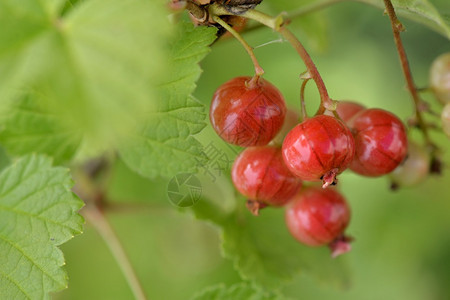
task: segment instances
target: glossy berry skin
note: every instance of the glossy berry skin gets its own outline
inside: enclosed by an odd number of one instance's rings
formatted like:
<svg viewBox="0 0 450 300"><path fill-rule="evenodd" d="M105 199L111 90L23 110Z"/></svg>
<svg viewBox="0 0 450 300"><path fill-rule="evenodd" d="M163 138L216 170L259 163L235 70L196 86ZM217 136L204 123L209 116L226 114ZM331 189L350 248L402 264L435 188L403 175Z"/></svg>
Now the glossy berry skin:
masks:
<svg viewBox="0 0 450 300"><path fill-rule="evenodd" d="M445 105L443 110L441 114L441 118L442 126L444 132L450 139L450 103L449 103Z"/></svg>
<svg viewBox="0 0 450 300"><path fill-rule="evenodd" d="M325 115L318 115L299 124L290 131L284 140L282 148L284 160L291 172L303 180L312 181L319 181L332 172L332 181L334 181L334 176L344 171L348 166L352 160L354 155L354 141L350 130L340 121L333 117ZM333 183L324 181L324 187Z"/></svg>
<svg viewBox="0 0 450 300"><path fill-rule="evenodd" d="M276 87L267 81L261 78L255 84L250 84L251 77L237 77L225 83L218 88L214 94L211 105L210 112L210 120L213 127L217 134L227 142L233 144L244 147L257 146L262 146L267 144L274 138L281 128L283 124L286 112L286 105L283 97Z"/></svg>
<svg viewBox="0 0 450 300"><path fill-rule="evenodd" d="M430 156L424 148L413 142L408 142L408 153L406 158L395 170L390 173L390 177L393 184L393 188L400 186L410 187L418 184L423 181L427 177L429 173L430 163Z"/></svg>
<svg viewBox="0 0 450 300"><path fill-rule="evenodd" d="M250 199L260 201L272 206L281 206L287 203L298 191L301 187L302 183L300 179L296 178L286 167L282 158L281 150L279 147L266 146L262 147L253 147L245 149L236 159L233 165L231 174L233 183L240 193Z"/></svg>
<svg viewBox="0 0 450 300"><path fill-rule="evenodd" d="M430 85L437 98L443 103L450 103L450 53L444 53L436 58L432 64L430 70Z"/></svg>
<svg viewBox="0 0 450 300"><path fill-rule="evenodd" d="M344 197L333 188L323 189L319 187L312 187L302 191L297 196L292 199L285 212L285 221L288 229L295 239L306 245L314 247L326 245L341 237L349 223L350 219L350 209Z"/></svg>
<svg viewBox="0 0 450 300"><path fill-rule="evenodd" d="M352 118L349 124L353 131L355 140L355 155L350 167L351 170L361 175L372 177L384 175L389 173L402 163L406 156L408 147L406 131L402 122L393 114L387 111L380 109L367 109L359 113Z"/></svg>

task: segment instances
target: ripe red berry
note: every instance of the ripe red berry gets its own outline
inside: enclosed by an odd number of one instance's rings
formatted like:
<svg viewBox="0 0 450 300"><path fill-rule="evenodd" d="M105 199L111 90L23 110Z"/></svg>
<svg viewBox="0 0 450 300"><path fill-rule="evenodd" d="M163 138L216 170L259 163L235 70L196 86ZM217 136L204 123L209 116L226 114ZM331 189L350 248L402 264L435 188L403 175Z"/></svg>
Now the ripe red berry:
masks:
<svg viewBox="0 0 450 300"><path fill-rule="evenodd" d="M303 180L312 181L318 181L323 180L324 187L335 183L335 176L345 170L353 159L354 153L354 141L350 130L340 121L333 117L324 115L318 115L299 124L290 131L284 140L282 148L284 161L291 172Z"/></svg>
<svg viewBox="0 0 450 300"><path fill-rule="evenodd" d="M281 206L287 203L298 191L302 185L301 180L294 176L285 165L281 153L281 149L277 147L266 146L264 147L253 147L245 149L236 159L232 167L232 181L241 194L252 200L264 203L273 206ZM253 213L257 214L258 204L254 209Z"/></svg>
<svg viewBox="0 0 450 300"><path fill-rule="evenodd" d="M229 143L244 147L255 146L262 146L268 144L276 135L282 127L286 112L286 108L284 99L276 87L267 81L261 78L256 82L250 82L251 77L236 77L220 86L216 91L213 97L210 110L210 120L214 129L220 137Z"/></svg>
<svg viewBox="0 0 450 300"><path fill-rule="evenodd" d="M338 102L336 107L336 111L341 119L343 121L346 123L355 115L362 110L366 109L365 108L364 106L356 102L350 101L345 101L343 100ZM332 115L334 114L330 111L326 111L326 115L334 116Z"/></svg>
<svg viewBox="0 0 450 300"><path fill-rule="evenodd" d="M302 191L297 196L293 198L286 210L285 219L287 227L291 234L300 242L313 247L327 245L331 248L333 257L346 252L350 250L350 238L343 235L344 231L349 223L350 219L350 209L344 197L338 192L334 188L322 189L318 187L312 187Z"/></svg>
<svg viewBox="0 0 450 300"><path fill-rule="evenodd" d="M430 69L430 85L437 98L443 103L447 103L450 102L450 53L444 53L436 58L433 63Z"/></svg>
<svg viewBox="0 0 450 300"><path fill-rule="evenodd" d="M406 158L395 170L390 173L390 177L392 182L392 186L394 189L399 186L412 186L416 185L421 182L426 178L429 173L430 165L430 157L425 149L417 144L413 142L408 142L408 153Z"/></svg>
<svg viewBox="0 0 450 300"><path fill-rule="evenodd" d="M405 158L407 151L407 137L404 125L395 115L387 111L380 109L368 109L360 112L350 120L349 125L352 129L354 133L355 143L355 155L350 167L351 170L361 175L374 177L387 174L394 170Z"/></svg>

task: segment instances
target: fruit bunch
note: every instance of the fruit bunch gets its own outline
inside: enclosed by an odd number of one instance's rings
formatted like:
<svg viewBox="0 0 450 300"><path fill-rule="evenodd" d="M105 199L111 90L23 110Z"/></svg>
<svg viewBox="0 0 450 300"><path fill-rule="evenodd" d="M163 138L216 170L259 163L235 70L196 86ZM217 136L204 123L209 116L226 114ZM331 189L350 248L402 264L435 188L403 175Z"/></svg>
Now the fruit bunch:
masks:
<svg viewBox="0 0 450 300"><path fill-rule="evenodd" d="M260 1L243 0L237 1L206 1L188 2L193 8L188 8L196 23L216 27L220 30L226 30L240 42L252 60L255 70L254 77L245 76L233 78L220 86L213 95L210 112L210 121L217 134L228 143L247 148L236 158L232 168L232 180L237 190L248 199L247 206L253 214L258 215L261 208L286 206L286 224L293 237L309 246L329 245L334 257L348 251L351 239L343 234L350 220L350 209L345 199L336 189L339 174L348 169L361 176L376 177L390 174L393 187L416 184L425 178L430 171L440 169L437 147L431 140L423 113L427 111L427 106L423 104L413 80L399 35L398 21L390 1L385 2L405 78L414 103L416 114L412 124L422 132L425 142L423 147L408 141L406 129L401 120L390 112L377 108L367 108L360 104L349 101L333 101L329 96L325 85L314 63L303 45L285 25L289 23L284 21L281 16L273 18L253 9ZM287 109L283 96L275 86L262 78L264 73L251 47L238 32L238 27L229 19L231 14L242 19L252 19L276 31L296 49L307 69L300 77L303 81L301 86L300 99L302 111L301 118ZM431 89L445 106L442 113L443 131L450 135L450 53L442 56L433 64L430 80ZM304 93L306 83L310 80L315 81L321 102L317 113L311 117L306 116ZM321 182L320 188L314 182Z"/></svg>
<svg viewBox="0 0 450 300"><path fill-rule="evenodd" d="M388 174L401 164L406 156L408 143L405 127L395 115L382 109L367 109L362 105L348 101L338 102L335 113L327 110L310 118L306 116L300 123L296 113L287 109L283 96L275 86L258 76L252 77L235 77L223 84L214 93L210 110L210 121L217 134L226 142L246 148L237 157L232 167L232 180L237 190L248 199L247 206L253 214L258 215L260 209L269 206L275 207L286 206L286 223L289 230L296 239L309 246L329 245L332 251L332 256L336 256L349 250L351 239L343 234L350 220L350 210L345 198L332 186L337 184L337 175L349 168L360 175L373 177ZM322 182L322 187L315 186L313 182ZM304 182L312 182L306 187L302 187Z"/></svg>

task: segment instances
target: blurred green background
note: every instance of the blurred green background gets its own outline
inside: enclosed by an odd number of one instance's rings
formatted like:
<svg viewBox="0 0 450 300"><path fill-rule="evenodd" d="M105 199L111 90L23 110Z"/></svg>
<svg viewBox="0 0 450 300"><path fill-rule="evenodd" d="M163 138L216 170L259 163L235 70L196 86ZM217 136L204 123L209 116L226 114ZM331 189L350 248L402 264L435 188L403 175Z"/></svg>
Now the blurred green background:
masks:
<svg viewBox="0 0 450 300"><path fill-rule="evenodd" d="M287 296L298 299L450 299L450 170L446 166L442 177L433 176L421 185L391 193L387 178L363 178L347 172L340 176L340 189L351 204L352 218L348 233L356 238L352 251L346 256L352 279L344 288L315 280L306 274L297 276L291 283L279 288ZM167 180L151 182L133 173L120 160L113 166L108 195L117 203L130 202L135 210L110 212L108 217L122 242L150 299L187 299L204 287L220 283L231 284L242 281L231 262L221 257L219 232L214 226L194 218L188 209L176 209L167 199ZM303 22L301 30L293 24L296 33L311 53L333 99L354 99L370 107L380 107L396 113L404 120L412 114L412 105L404 83L388 19L380 10L360 3L342 3L321 11L321 26L326 29L326 36L315 39L308 35L308 27ZM69 289L54 295L54 299L132 299L132 295L122 274L103 241L90 225L86 224L85 233L62 246L66 259L69 278ZM299 109L299 74L306 69L292 48L269 29L262 28L245 34L245 38L256 48L255 53L266 73L264 77L280 88L290 106ZM222 83L235 76L252 74L253 70L250 60L244 50L235 40L218 40L212 47L212 51L202 63L203 72L194 95L208 107L213 92ZM407 30L402 36L416 82L421 87L427 85L429 65L438 54L450 51L450 41L421 25L402 18ZM215 182L203 177L203 188L230 190L227 173ZM309 84L307 91L307 104L309 113L313 113L318 105L318 96L314 84ZM228 149L215 135L209 125L197 138L204 144L214 141L216 145ZM450 163L450 142L442 133L432 135L445 150L444 160ZM315 32L316 23L310 22L311 32ZM420 134L412 133L414 138L420 142ZM430 94L423 97L434 103ZM223 193L223 206L228 201Z"/></svg>

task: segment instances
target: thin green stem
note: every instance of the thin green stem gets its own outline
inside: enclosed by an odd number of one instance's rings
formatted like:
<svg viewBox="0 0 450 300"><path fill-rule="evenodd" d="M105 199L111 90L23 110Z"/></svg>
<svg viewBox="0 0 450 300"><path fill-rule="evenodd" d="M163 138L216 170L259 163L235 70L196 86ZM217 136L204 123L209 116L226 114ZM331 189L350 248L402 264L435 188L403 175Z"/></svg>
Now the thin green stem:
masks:
<svg viewBox="0 0 450 300"><path fill-rule="evenodd" d="M256 79L264 74L264 70L262 68L259 64L255 55L252 47L244 40L240 34L218 16L212 15L212 19L223 27L235 37L242 45L245 49L249 55L253 63L255 69L255 73Z"/></svg>
<svg viewBox="0 0 450 300"><path fill-rule="evenodd" d="M309 78L303 80L300 91L301 112L301 122L305 121L307 118L308 117L307 114L305 102L304 96L306 84L311 79Z"/></svg>
<svg viewBox="0 0 450 300"><path fill-rule="evenodd" d="M328 94L326 87L320 74L317 68L306 50L301 43L290 30L283 26L278 30L282 36L288 40L298 53L304 62L311 77L315 82L319 92L321 101L321 104L317 113L317 114L321 114L327 109L333 110L334 105Z"/></svg>
<svg viewBox="0 0 450 300"><path fill-rule="evenodd" d="M321 114L326 110L334 110L335 106L328 94L326 87L320 74L310 56L302 44L286 26L281 15L273 17L258 11L251 9L240 15L240 16L254 20L280 33L294 48L298 53L305 64L311 77L315 82L320 95L321 103L317 114ZM218 16L223 15L230 15L231 13L217 3L210 5L209 14Z"/></svg>
<svg viewBox="0 0 450 300"><path fill-rule="evenodd" d="M302 6L292 11L287 13L286 16L287 19L292 19L311 13L321 10L335 4L343 2L347 2L351 0L326 0L324 1L316 1L312 3Z"/></svg>
<svg viewBox="0 0 450 300"><path fill-rule="evenodd" d="M385 7L390 20L394 38L395 43L400 60L402 69L407 85L408 90L412 97L414 103L416 119L418 127L420 128L424 138L426 144L434 151L435 147L429 135L427 126L422 115L421 110L421 100L413 79L408 60L400 35L400 32L405 30L402 24L398 19L391 1L389 0L384 0Z"/></svg>
<svg viewBox="0 0 450 300"><path fill-rule="evenodd" d="M125 251L113 229L104 215L95 205L91 205L84 210L84 215L88 221L92 224L97 231L104 240L117 262L125 277L134 295L135 299L140 300L145 300L147 299L141 285Z"/></svg>

